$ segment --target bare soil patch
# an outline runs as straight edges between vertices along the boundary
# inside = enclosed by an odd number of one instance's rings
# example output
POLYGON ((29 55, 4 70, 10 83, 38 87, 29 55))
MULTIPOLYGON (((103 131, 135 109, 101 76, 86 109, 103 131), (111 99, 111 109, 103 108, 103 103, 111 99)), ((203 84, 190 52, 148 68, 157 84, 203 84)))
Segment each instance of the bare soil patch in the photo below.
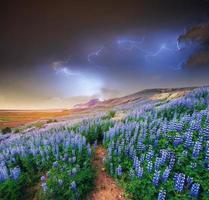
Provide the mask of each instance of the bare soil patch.
POLYGON ((115 181, 108 175, 107 174, 105 171, 103 160, 104 159, 106 154, 106 150, 103 147, 99 146, 98 146, 96 150, 96 156, 94 162, 95 168, 96 166, 97 172, 96 187, 92 194, 92 200, 125 200, 124 193, 124 191, 116 185, 115 181))

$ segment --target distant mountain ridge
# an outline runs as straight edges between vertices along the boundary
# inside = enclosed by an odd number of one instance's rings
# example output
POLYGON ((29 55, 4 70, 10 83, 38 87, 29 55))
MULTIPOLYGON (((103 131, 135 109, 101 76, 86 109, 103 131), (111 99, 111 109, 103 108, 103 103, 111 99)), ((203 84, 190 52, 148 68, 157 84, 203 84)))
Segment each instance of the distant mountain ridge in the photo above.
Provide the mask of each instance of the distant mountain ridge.
POLYGON ((88 108, 95 106, 97 103, 101 102, 99 99, 95 98, 96 99, 92 99, 87 102, 88 103, 78 104, 74 105, 73 108, 77 108, 81 109, 88 108))
POLYGON ((75 104, 77 105, 73 106, 73 109, 83 109, 85 110, 91 108, 109 108, 121 105, 134 103, 135 102, 146 100, 161 100, 166 99, 171 100, 169 99, 177 98, 184 95, 188 92, 198 87, 183 87, 181 88, 161 88, 151 89, 147 89, 128 95, 121 97, 101 101, 98 99, 92 99, 87 102, 88 103, 80 104, 75 104))

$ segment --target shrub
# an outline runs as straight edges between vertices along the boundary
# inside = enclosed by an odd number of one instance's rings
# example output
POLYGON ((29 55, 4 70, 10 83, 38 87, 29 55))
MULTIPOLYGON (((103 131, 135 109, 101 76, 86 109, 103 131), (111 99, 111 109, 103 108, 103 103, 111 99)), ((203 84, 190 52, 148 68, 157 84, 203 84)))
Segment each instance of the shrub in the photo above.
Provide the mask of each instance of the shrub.
POLYGON ((13 130, 9 127, 6 127, 1 130, 2 132, 2 134, 11 133, 12 131, 13 130))
POLYGON ((57 122, 57 119, 51 119, 47 120, 47 123, 52 123, 57 122))

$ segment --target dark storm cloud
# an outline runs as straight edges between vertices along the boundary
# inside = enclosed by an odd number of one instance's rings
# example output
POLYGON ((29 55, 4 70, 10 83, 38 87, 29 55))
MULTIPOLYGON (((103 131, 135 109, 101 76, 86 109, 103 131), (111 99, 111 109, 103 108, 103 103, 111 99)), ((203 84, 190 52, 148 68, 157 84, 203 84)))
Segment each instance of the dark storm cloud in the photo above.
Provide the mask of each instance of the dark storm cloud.
POLYGON ((208 24, 206 25, 199 25, 191 28, 186 31, 183 35, 179 36, 178 40, 180 41, 178 42, 185 42, 183 43, 190 42, 196 42, 201 44, 202 45, 208 45, 209 41, 209 26, 208 24))
POLYGON ((190 57, 188 61, 187 60, 187 65, 191 67, 205 67, 207 66, 208 68, 209 62, 209 51, 205 51, 207 52, 200 52, 196 53, 190 57))
POLYGON ((209 25, 207 24, 198 25, 193 27, 189 29, 183 34, 179 36, 178 40, 181 45, 183 45, 183 47, 184 49, 193 48, 192 54, 190 56, 186 62, 186 65, 190 67, 198 67, 196 68, 203 67, 208 67, 209 63, 209 25))
POLYGON ((201 17, 204 7, 204 1, 186 0, 182 1, 152 1, 148 0, 120 1, 74 1, 31 1, 22 0, 18 1, 7 1, 3 18, 4 22, 3 31, 4 29, 4 36, 1 44, 4 46, 1 61, 4 65, 10 66, 15 65, 22 67, 30 65, 30 66, 49 61, 62 59, 71 55, 78 58, 83 54, 81 46, 90 45, 97 45, 107 41, 116 36, 122 34, 137 34, 142 29, 151 29, 155 30, 164 27, 175 27, 179 24, 187 22, 192 15, 195 15, 196 20, 201 17), (178 21, 176 16, 181 16, 178 21))

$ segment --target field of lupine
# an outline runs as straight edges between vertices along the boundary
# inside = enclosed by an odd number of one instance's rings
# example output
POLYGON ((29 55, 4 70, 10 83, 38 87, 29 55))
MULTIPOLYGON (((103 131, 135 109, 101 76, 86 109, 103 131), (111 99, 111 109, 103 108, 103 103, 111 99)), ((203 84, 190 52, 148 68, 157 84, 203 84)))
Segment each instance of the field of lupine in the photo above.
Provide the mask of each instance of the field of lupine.
POLYGON ((1 153, 0 157, 1 161, 0 170, 0 199, 22 199, 24 189, 41 177, 41 183, 42 189, 39 195, 39 199, 77 199, 82 197, 93 187, 94 171, 91 165, 91 158, 92 152, 90 145, 86 143, 86 138, 78 134, 75 134, 64 129, 59 129, 41 133, 36 132, 28 136, 24 136, 18 139, 16 139, 6 144, 2 144, 0 149, 1 153))
POLYGON ((109 172, 114 178, 118 179, 121 184, 125 189, 130 198, 139 199, 156 199, 160 200, 169 199, 209 199, 209 106, 209 90, 203 88, 196 90, 184 97, 165 104, 158 107, 148 107, 142 110, 132 112, 121 122, 116 123, 109 131, 104 134, 103 144, 108 148, 108 155, 106 159, 106 165, 109 172))
POLYGON ((35 131, 0 143, 0 200, 7 200, 24 199, 24 191, 36 182, 41 185, 36 195, 38 199, 42 200, 57 199, 55 200, 74 199, 85 199, 94 188, 94 182, 96 175, 92 162, 94 158, 94 153, 97 143, 106 147, 108 153, 105 159, 106 170, 117 182, 125 191, 127 199, 156 199, 160 200, 169 199, 209 199, 209 89, 205 88, 201 88, 195 90, 184 97, 167 102, 131 109, 130 107, 126 116, 122 119, 118 121, 112 120, 115 112, 110 112, 99 117, 86 119, 79 123, 74 125, 70 125, 66 124, 60 127, 52 127, 51 129, 43 131, 35 131))

